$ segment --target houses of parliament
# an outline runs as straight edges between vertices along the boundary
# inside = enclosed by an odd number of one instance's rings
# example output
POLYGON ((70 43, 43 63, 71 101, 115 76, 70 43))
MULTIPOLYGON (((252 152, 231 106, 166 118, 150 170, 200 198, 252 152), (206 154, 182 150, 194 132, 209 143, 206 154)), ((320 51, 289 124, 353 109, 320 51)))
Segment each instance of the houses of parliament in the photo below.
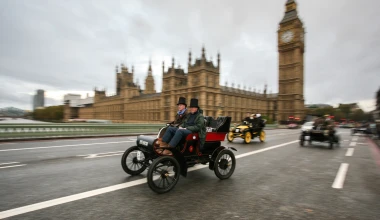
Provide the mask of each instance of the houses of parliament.
POLYGON ((85 119, 99 119, 110 120, 115 123, 136 122, 167 122, 173 120, 177 111, 176 103, 179 97, 185 97, 188 102, 193 98, 199 98, 199 105, 203 110, 204 115, 216 117, 222 115, 232 117, 232 121, 240 121, 248 113, 259 113, 274 121, 284 121, 291 117, 303 119, 305 114, 304 99, 304 25, 298 16, 296 0, 286 0, 284 18, 279 22, 278 35, 279 71, 278 84, 279 91, 275 94, 269 94, 265 86, 262 92, 248 91, 244 89, 225 86, 220 85, 220 70, 221 58, 219 53, 216 64, 206 58, 206 52, 203 47, 201 57, 194 60, 190 51, 188 57, 188 72, 181 68, 174 66, 174 59, 168 69, 162 62, 162 92, 157 94, 150 62, 145 81, 145 90, 141 90, 139 86, 134 82, 134 69, 129 69, 123 65, 116 69, 116 95, 106 96, 105 91, 100 91, 96 89, 92 105, 81 107, 71 107, 65 104, 64 119, 76 118, 85 119))

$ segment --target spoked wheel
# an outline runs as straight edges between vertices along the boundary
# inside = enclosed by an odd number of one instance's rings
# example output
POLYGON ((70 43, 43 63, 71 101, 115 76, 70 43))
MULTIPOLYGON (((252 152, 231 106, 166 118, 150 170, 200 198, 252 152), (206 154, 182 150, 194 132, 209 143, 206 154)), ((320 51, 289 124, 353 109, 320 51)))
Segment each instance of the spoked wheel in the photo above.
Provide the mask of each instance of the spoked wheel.
POLYGON ((302 139, 301 138, 300 142, 299 142, 301 147, 305 146, 304 145, 304 140, 302 139))
POLYGON ((227 135, 227 139, 230 143, 231 142, 234 140, 234 133, 233 132, 229 132, 227 135))
POLYGON ((155 192, 160 194, 168 192, 174 188, 177 183, 179 179, 180 173, 180 166, 178 162, 174 157, 168 156, 163 156, 165 157, 160 157, 153 162, 149 168, 147 178, 149 187, 155 192))
POLYGON ((141 173, 147 168, 145 164, 146 156, 141 150, 139 150, 137 146, 134 146, 126 150, 122 157, 121 162, 122 167, 125 172, 131 175, 137 175, 141 173))
POLYGON ((261 131, 259 138, 261 142, 264 142, 266 138, 266 134, 265 131, 261 131))
POLYGON ((249 131, 247 131, 244 136, 244 141, 247 145, 248 144, 251 142, 252 138, 251 132, 249 131))
POLYGON ((228 179, 233 173, 235 169, 236 164, 236 160, 234 155, 232 151, 228 150, 222 150, 218 155, 215 161, 214 170, 215 175, 220 179, 222 180, 224 179, 228 179))

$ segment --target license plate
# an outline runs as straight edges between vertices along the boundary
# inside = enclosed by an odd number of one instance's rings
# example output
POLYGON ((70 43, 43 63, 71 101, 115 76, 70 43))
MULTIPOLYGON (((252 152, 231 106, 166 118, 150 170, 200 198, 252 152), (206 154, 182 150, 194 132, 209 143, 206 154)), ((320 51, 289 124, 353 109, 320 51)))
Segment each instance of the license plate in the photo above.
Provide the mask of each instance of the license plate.
POLYGON ((235 132, 238 133, 239 131, 239 129, 236 129, 235 132))
POLYGON ((142 160, 141 156, 142 157, 141 153, 142 155, 142 153, 143 152, 139 151, 137 153, 137 160, 142 160))
POLYGON ((305 136, 305 140, 310 140, 310 136, 305 136))

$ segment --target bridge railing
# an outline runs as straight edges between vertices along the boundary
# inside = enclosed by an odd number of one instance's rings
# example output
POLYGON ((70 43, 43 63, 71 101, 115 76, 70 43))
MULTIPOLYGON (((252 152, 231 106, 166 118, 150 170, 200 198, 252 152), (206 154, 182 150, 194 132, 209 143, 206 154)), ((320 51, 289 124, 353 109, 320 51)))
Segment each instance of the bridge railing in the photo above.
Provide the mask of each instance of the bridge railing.
MULTIPOLYGON (((92 124, 78 123, 50 123, 48 124, 0 124, 0 140, 18 139, 41 138, 69 137, 92 136, 100 136, 123 135, 128 135, 150 133, 156 134, 165 124, 101 124, 97 123, 92 124)), ((265 129, 272 129, 277 128, 277 125, 266 125, 265 129)))
POLYGON ((76 123, 78 124, 70 123, 56 123, 52 124, 0 124, 0 140, 4 139, 17 138, 25 138, 48 137, 66 137, 64 136, 72 137, 76 136, 117 135, 125 135, 137 133, 152 133, 156 132, 165 125, 163 124, 90 124, 76 123))

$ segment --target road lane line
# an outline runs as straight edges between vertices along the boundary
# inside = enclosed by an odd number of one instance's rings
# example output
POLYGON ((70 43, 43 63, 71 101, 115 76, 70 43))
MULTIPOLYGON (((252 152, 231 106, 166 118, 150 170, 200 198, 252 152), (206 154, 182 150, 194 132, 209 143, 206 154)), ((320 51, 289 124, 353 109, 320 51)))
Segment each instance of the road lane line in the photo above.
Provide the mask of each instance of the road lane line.
MULTIPOLYGON (((20 207, 0 212, 0 219, 2 219, 22 214, 42 209, 62 204, 67 203, 78 200, 87 198, 106 193, 111 192, 122 189, 128 188, 134 186, 143 184, 147 182, 147 177, 142 179, 136 180, 125 183, 115 185, 98 189, 76 194, 55 199, 20 207)), ((295 143, 300 142, 297 140, 282 144, 251 152, 240 155, 236 156, 237 159, 269 150, 289 145, 295 143)), ((208 163, 207 165, 196 165, 188 170, 188 172, 198 170, 204 168, 209 167, 208 163)))
POLYGON ((79 157, 84 157, 92 155, 95 155, 108 154, 121 153, 126 151, 113 151, 115 152, 111 152, 97 153, 90 154, 80 155, 76 155, 79 157))
POLYGON ((119 153, 117 154, 103 155, 99 156, 95 155, 93 155, 83 158, 85 159, 89 159, 100 158, 104 157, 115 156, 121 155, 124 153, 119 153))
POLYGON ((295 140, 297 141, 288 142, 283 144, 277 145, 270 147, 259 150, 254 151, 242 154, 236 156, 237 159, 240 158, 255 154, 263 152, 277 148, 285 146, 291 144, 299 142, 299 140, 295 140))
POLYGON ((8 168, 17 167, 24 166, 27 164, 19 164, 21 165, 16 165, 8 166, 0 167, 0 169, 8 168))
POLYGON ((356 142, 351 142, 349 146, 353 147, 356 146, 356 142))
POLYGON ((20 163, 18 162, 8 162, 6 163, 0 163, 0 165, 4 165, 11 164, 20 163))
POLYGON ((341 164, 335 179, 332 185, 332 188, 340 189, 343 188, 344 183, 345 179, 349 164, 347 163, 343 163, 341 164))
POLYGON ((348 148, 345 156, 352 156, 354 152, 354 148, 348 148))
POLYGON ((113 144, 126 143, 131 142, 135 142, 133 141, 121 141, 117 142, 111 142, 97 143, 79 144, 66 145, 56 146, 37 147, 31 148, 20 148, 8 149, 4 149, 0 150, 0 152, 16 151, 27 150, 37 150, 41 149, 58 148, 68 147, 81 146, 96 145, 113 144))

